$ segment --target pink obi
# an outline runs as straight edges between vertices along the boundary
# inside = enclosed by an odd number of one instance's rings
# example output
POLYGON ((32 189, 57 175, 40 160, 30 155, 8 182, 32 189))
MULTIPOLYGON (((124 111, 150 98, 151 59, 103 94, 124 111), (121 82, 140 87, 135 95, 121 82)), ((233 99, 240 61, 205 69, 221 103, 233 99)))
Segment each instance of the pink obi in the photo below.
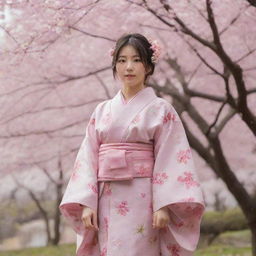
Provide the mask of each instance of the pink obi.
POLYGON ((99 151, 99 160, 98 181, 123 180, 130 180, 136 177, 152 177, 152 175, 154 164, 154 153, 152 144, 134 143, 109 143, 105 144, 101 144, 99 151))

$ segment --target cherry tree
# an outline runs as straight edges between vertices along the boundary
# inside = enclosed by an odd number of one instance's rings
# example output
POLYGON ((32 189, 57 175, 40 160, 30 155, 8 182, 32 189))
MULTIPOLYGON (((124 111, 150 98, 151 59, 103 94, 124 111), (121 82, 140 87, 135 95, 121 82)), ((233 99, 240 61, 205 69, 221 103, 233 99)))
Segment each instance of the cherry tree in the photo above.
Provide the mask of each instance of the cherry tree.
MULTIPOLYGON (((246 1, 242 0, 233 1, 229 0, 169 1, 124 0, 117 3, 112 1, 38 1, 24 1, 5 1, 2 7, 5 13, 0 24, 2 43, 0 80, 2 85, 0 99, 3 106, 0 110, 1 118, 1 142, 3 154, 1 170, 6 173, 26 170, 35 163, 47 163, 56 158, 65 159, 62 169, 67 179, 70 167, 85 131, 85 125, 89 116, 96 104, 115 95, 117 88, 111 74, 111 61, 108 51, 121 34, 126 32, 140 32, 151 38, 158 38, 163 48, 162 58, 158 64, 154 76, 149 83, 156 91, 158 95, 171 101, 181 116, 189 141, 200 164, 201 176, 206 179, 213 176, 205 173, 212 170, 215 176, 222 179, 231 193, 236 199, 246 217, 252 233, 252 245, 256 245, 256 205, 254 197, 237 177, 236 172, 243 169, 252 169, 255 164, 253 150, 256 131, 255 104, 255 24, 255 8, 246 1)), ((51 165, 48 170, 57 170, 51 165)))
POLYGON ((247 0, 249 4, 250 3, 252 6, 256 7, 256 0, 247 0))
MULTIPOLYGON (((219 1, 212 2, 211 0, 201 1, 200 5, 193 4, 194 10, 190 11, 191 15, 185 12, 190 2, 188 0, 186 6, 182 3, 170 4, 166 1, 161 1, 162 5, 162 11, 157 10, 145 0, 141 2, 136 2, 128 1, 147 10, 163 23, 167 27, 181 38, 193 54, 204 67, 210 71, 213 76, 217 78, 217 81, 223 85, 224 95, 220 97, 206 92, 202 93, 195 90, 191 89, 191 76, 198 72, 199 68, 194 69, 189 75, 186 74, 185 65, 180 64, 183 59, 169 55, 165 60, 175 73, 182 91, 175 90, 174 81, 171 77, 167 79, 165 84, 162 88, 155 82, 152 86, 157 90, 174 98, 174 103, 181 114, 185 109, 189 116, 195 123, 208 142, 206 146, 192 133, 184 119, 183 119, 189 139, 190 143, 200 156, 205 159, 217 176, 221 178, 226 184, 229 190, 235 197, 247 219, 252 235, 253 255, 256 255, 256 218, 254 213, 256 209, 255 197, 249 194, 247 190, 239 180, 224 154, 223 146, 221 145, 220 134, 235 115, 239 115, 248 128, 255 137, 256 133, 256 117, 252 110, 255 109, 255 96, 256 88, 248 79, 254 69, 252 58, 255 58, 255 37, 250 40, 246 34, 240 33, 241 39, 237 38, 237 42, 232 38, 233 44, 246 42, 246 47, 236 45, 236 51, 230 49, 229 37, 233 35, 229 31, 239 24, 240 29, 255 21, 249 17, 247 24, 243 23, 241 12, 232 15, 230 10, 231 19, 220 19, 220 13, 223 8, 228 6, 229 1, 222 1, 222 7, 219 1), (219 107, 214 119, 209 123, 207 119, 203 117, 191 102, 193 97, 204 99, 219 103, 219 107), (192 24, 191 17, 195 18, 196 26, 192 24), (208 26, 207 30, 202 31, 201 28, 208 26), (202 2, 205 2, 205 7, 202 9, 202 2), (197 13, 197 17, 193 15, 193 11, 197 13), (223 111, 226 106, 228 111, 223 111)), ((253 13, 255 13, 255 10, 249 10, 249 6, 240 6, 241 10, 253 13)))

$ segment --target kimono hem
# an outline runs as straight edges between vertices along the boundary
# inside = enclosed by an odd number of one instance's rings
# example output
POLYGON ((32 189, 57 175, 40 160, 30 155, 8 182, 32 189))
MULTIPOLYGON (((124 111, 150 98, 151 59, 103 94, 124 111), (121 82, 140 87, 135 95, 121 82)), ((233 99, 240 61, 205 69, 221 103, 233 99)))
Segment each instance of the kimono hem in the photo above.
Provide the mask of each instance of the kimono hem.
POLYGON ((197 175, 191 151, 182 122, 173 106, 165 100, 156 96, 151 87, 146 87, 139 91, 129 102, 124 102, 121 90, 111 100, 107 100, 97 105, 86 128, 86 133, 77 155, 73 170, 60 205, 60 211, 73 228, 77 235, 77 256, 135 256, 139 255, 156 256, 191 256, 195 250, 199 239, 201 218, 205 208, 202 191, 197 175), (99 228, 98 232, 85 228, 81 220, 83 206, 88 206, 97 212, 99 228), (165 206, 169 208, 170 222, 165 229, 152 229, 153 213, 165 206), (138 151, 139 147, 144 147, 144 154, 138 151))

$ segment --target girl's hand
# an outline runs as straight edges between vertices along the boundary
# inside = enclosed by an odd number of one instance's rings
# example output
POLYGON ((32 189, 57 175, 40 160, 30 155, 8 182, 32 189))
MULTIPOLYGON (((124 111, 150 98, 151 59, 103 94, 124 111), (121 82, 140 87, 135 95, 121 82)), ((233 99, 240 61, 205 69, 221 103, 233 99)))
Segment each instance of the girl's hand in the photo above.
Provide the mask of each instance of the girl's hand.
POLYGON ((99 230, 97 222, 97 213, 93 210, 90 208, 86 206, 85 206, 83 210, 81 218, 84 224, 85 228, 97 230, 97 231, 99 230))
POLYGON ((170 219, 168 207, 164 207, 162 208, 157 211, 153 213, 153 228, 165 228, 170 221, 170 219))

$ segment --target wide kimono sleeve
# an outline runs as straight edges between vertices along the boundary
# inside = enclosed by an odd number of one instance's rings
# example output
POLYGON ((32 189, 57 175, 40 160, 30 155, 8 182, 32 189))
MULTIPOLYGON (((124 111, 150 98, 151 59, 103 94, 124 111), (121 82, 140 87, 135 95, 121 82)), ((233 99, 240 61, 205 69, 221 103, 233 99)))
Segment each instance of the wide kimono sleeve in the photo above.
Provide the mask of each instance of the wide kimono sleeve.
POLYGON ((66 219, 77 234, 84 235, 85 229, 81 219, 82 212, 83 206, 87 206, 91 208, 97 212, 98 202, 98 188, 97 181, 98 159, 99 140, 96 133, 95 126, 95 110, 92 115, 86 128, 86 133, 78 152, 74 165, 73 170, 64 194, 61 202, 59 208, 61 212, 66 219))
POLYGON ((168 240, 168 234, 175 242, 168 245, 168 250, 179 250, 185 253, 176 255, 191 255, 196 248, 199 239, 201 218, 205 208, 202 191, 198 180, 190 148, 185 131, 180 118, 172 105, 167 102, 162 104, 160 114, 160 120, 154 136, 154 146, 155 162, 152 181, 153 201, 153 210, 154 212, 163 207, 168 206, 170 217, 170 222, 165 232, 166 240, 168 240))

